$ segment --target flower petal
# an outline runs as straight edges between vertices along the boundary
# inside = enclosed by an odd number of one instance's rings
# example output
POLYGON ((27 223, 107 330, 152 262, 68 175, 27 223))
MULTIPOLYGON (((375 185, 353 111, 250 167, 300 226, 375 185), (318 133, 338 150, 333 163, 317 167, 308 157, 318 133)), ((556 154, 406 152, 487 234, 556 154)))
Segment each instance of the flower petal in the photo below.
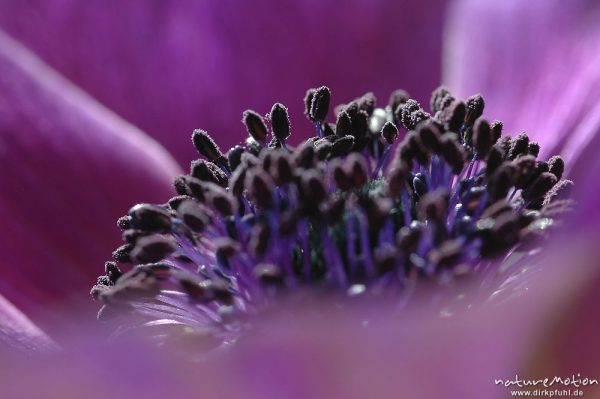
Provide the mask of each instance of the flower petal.
MULTIPOLYGON (((399 317, 382 313, 380 308, 368 309, 378 321, 372 324, 363 323, 355 313, 339 308, 320 306, 319 310, 293 307, 269 316, 253 334, 232 345, 226 351, 213 354, 199 363, 172 356, 172 352, 163 351, 161 356, 140 354, 138 341, 120 351, 102 349, 98 342, 88 342, 88 349, 34 362, 5 363, 0 360, 0 383, 4 377, 12 384, 0 384, 0 396, 16 391, 25 397, 37 397, 44 386, 44 398, 81 397, 95 397, 92 392, 100 392, 106 397, 164 397, 166 386, 168 396, 181 397, 201 396, 211 398, 326 398, 405 397, 429 399, 437 398, 500 397, 506 392, 505 388, 494 385, 494 378, 507 378, 518 369, 524 353, 532 339, 526 325, 513 308, 490 312, 477 311, 457 318, 441 319, 425 309, 399 317), (40 383, 28 384, 24 376, 40 383)), ((189 353, 197 348, 187 347, 189 353)))
POLYGON ((262 0, 249 2, 225 0, 161 2, 139 0, 122 2, 86 1, 59 1, 2 1, 0 26, 31 48, 51 65, 119 114, 156 138, 185 165, 196 156, 189 144, 189 136, 194 128, 200 127, 209 131, 221 146, 227 148, 247 135, 240 121, 244 109, 253 108, 262 113, 266 113, 274 102, 281 102, 290 107, 293 129, 312 131, 312 127, 303 115, 302 97, 308 88, 326 84, 332 89, 334 102, 346 102, 372 89, 384 105, 392 90, 403 87, 421 100, 428 101, 429 93, 438 84, 442 24, 446 0, 428 1, 348 0, 343 5, 331 0, 290 1, 262 0))
POLYGON ((89 286, 102 271, 102 263, 118 243, 119 234, 114 221, 138 201, 164 201, 171 192, 171 178, 178 173, 178 166, 160 145, 98 104, 45 65, 32 54, 5 34, 0 32, 0 185, 0 218, 2 225, 0 248, 2 255, 0 290, 8 299, 35 319, 64 318, 59 312, 89 303, 89 286))
POLYGON ((28 353, 35 352, 52 352, 57 349, 57 345, 53 342, 38 328, 17 309, 13 305, 0 295, 0 353, 11 352, 15 351, 28 353))
POLYGON ((588 161, 579 155, 595 141, 600 125, 597 117, 588 114, 596 108, 600 82, 600 9, 598 2, 586 0, 563 1, 557 0, 535 0, 529 1, 511 0, 491 2, 483 0, 458 0, 451 9, 447 30, 447 40, 445 44, 444 81, 461 96, 480 92, 487 100, 487 112, 503 120, 509 133, 514 134, 516 129, 525 129, 532 138, 542 144, 542 157, 562 152, 572 168, 579 168, 579 163, 588 161))

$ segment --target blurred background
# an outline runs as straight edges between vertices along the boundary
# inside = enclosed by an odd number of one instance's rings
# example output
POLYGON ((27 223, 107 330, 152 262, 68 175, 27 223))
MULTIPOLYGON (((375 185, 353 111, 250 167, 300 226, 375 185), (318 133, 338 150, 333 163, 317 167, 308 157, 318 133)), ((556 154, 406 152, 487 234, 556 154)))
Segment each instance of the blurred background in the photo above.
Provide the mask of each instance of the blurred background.
POLYGON ((266 114, 274 102, 281 102, 289 107, 299 134, 309 126, 304 122, 302 97, 308 88, 328 84, 337 103, 343 103, 371 90, 384 103, 392 90, 403 87, 420 100, 428 101, 429 94, 440 81, 441 35, 446 6, 446 0, 420 1, 416 0, 388 1, 353 0, 346 2, 327 0, 281 1, 263 0, 252 1, 220 0, 192 1, 90 1, 63 0, 49 1, 4 1, 0 22, 3 29, 34 52, 48 64, 116 113, 157 139, 185 168, 195 155, 188 138, 194 128, 202 127, 214 135, 222 146, 227 148, 245 137, 246 133, 240 121, 243 110, 251 108, 266 114))

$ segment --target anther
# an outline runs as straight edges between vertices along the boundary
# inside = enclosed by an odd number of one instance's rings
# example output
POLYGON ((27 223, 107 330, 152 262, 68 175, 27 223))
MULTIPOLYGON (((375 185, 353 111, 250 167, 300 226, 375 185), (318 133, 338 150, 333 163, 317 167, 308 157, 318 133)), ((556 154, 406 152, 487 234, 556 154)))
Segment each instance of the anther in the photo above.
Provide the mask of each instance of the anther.
POLYGON ((352 182, 348 174, 340 163, 339 163, 333 167, 333 177, 335 181, 338 188, 343 191, 347 191, 351 188, 352 182))
POLYGON ((169 199, 167 203, 170 209, 171 209, 175 211, 177 210, 179 206, 183 201, 189 200, 193 197, 191 197, 187 195, 178 195, 169 199))
POLYGON ((410 153, 420 164, 424 166, 428 165, 430 161, 429 154, 426 147, 422 143, 419 137, 416 132, 412 131, 406 135, 404 142, 406 142, 410 149, 410 153))
POLYGON ((205 190, 204 183, 198 179, 191 176, 185 176, 185 182, 187 189, 187 193, 191 196, 201 201, 205 201, 205 190))
POLYGON ((276 159, 272 167, 274 169, 272 173, 274 179, 277 185, 282 185, 291 182, 293 178, 293 171, 288 156, 285 154, 280 154, 276 159))
POLYGON ((549 170, 547 170, 558 178, 556 179, 561 179, 563 175, 565 165, 563 160, 560 156, 556 155, 557 156, 552 156, 548 161, 548 166, 549 170))
POLYGON ((459 132, 462 125, 463 125, 466 113, 466 106, 464 102, 460 101, 455 101, 451 106, 447 107, 442 116, 444 127, 446 131, 455 132, 459 132))
POLYGON ((229 150, 227 154, 229 165, 232 171, 235 171, 237 168, 241 163, 241 158, 245 150, 244 148, 238 145, 236 145, 229 150))
POLYGON ((428 191, 428 187, 424 177, 421 173, 417 173, 413 179, 412 182, 413 188, 417 198, 420 198, 424 196, 428 191))
POLYGON ((268 174, 263 171, 254 171, 254 169, 246 179, 246 187, 252 200, 261 208, 266 209, 270 208, 273 204, 273 192, 274 188, 271 179, 268 174))
POLYGON ((223 153, 222 153, 217 145, 214 141, 208 134, 206 131, 199 129, 195 129, 192 136, 192 141, 197 151, 202 155, 206 157, 209 161, 213 162, 218 160, 223 157, 223 153))
POLYGON ((528 153, 529 143, 529 138, 526 133, 521 133, 512 141, 509 149, 508 158, 512 160, 521 155, 524 155, 528 153))
POLYGON ((122 230, 124 230, 130 228, 131 224, 131 218, 128 216, 122 216, 124 217, 120 217, 117 221, 117 226, 122 230))
POLYGON ((131 244, 135 244, 138 238, 149 234, 151 233, 140 230, 133 229, 130 229, 123 231, 122 236, 123 240, 131 244))
POLYGON ((315 150, 314 143, 309 140, 297 148, 293 156, 293 163, 296 167, 300 167, 305 169, 309 169, 313 167, 315 158, 315 150))
POLYGON ((309 207, 316 207, 324 201, 328 195, 327 190, 322 180, 316 171, 310 171, 302 176, 302 184, 303 194, 306 200, 309 207))
POLYGON ((464 166, 465 162, 465 156, 464 152, 462 148, 455 138, 455 135, 445 133, 442 137, 440 141, 441 147, 441 155, 444 159, 450 166, 452 169, 452 173, 459 174, 462 170, 464 166))
POLYGON ((466 125, 471 126, 475 121, 477 119, 483 114, 485 103, 483 97, 479 94, 477 94, 472 96, 467 99, 466 106, 466 112, 464 121, 466 125))
POLYGON ((368 175, 366 162, 363 156, 357 153, 351 153, 346 160, 346 170, 352 181, 355 188, 359 189, 367 183, 369 179, 368 175))
POLYGON ((535 171, 536 165, 536 161, 534 156, 530 155, 520 157, 513 162, 516 167, 517 175, 515 183, 515 187, 518 189, 523 189, 531 179, 535 171))
POLYGON ((438 153, 441 147, 440 142, 441 135, 436 125, 432 123, 426 123, 428 124, 423 124, 418 128, 417 132, 419 140, 423 145, 426 149, 434 153, 438 153))
POLYGON ((345 155, 351 151, 354 145, 354 137, 350 135, 345 136, 341 137, 334 142, 330 152, 330 157, 334 158, 345 155))
POLYGON ((556 184, 558 180, 556 176, 549 172, 543 172, 527 189, 523 190, 522 195, 523 199, 527 201, 535 200, 542 197, 556 184))
POLYGON ((113 260, 114 258, 117 262, 126 263, 131 263, 131 259, 130 254, 133 248, 133 244, 124 244, 115 250, 112 254, 113 260))
POLYGON ((105 262, 105 272, 110 281, 110 282, 114 284, 123 274, 123 273, 116 263, 111 261, 107 261, 109 262, 105 262))
POLYGON ((418 102, 414 100, 409 100, 400 108, 400 120, 402 124, 407 130, 411 130, 415 129, 418 124, 430 118, 430 115, 423 110, 418 102))
POLYGON ((368 129, 368 123, 369 115, 364 111, 360 110, 360 111, 356 113, 351 116, 352 126, 352 134, 355 138, 355 143, 360 141, 366 136, 368 129))
POLYGON ((490 124, 491 132, 492 130, 493 140, 495 144, 500 138, 502 134, 503 127, 503 123, 502 122, 498 120, 495 120, 490 124))
POLYGON ((325 86, 321 86, 321 87, 315 90, 311 103, 310 116, 312 120, 321 122, 325 120, 328 112, 331 94, 329 88, 325 86))
POLYGON ((506 197, 515 180, 516 174, 516 170, 515 166, 507 162, 505 162, 497 168, 489 182, 487 188, 488 191, 492 200, 496 201, 506 197))
POLYGON ((317 143, 315 143, 315 151, 317 158, 318 159, 322 161, 326 159, 330 153, 333 146, 334 145, 330 142, 326 140, 322 140, 317 143))
POLYGON ((206 161, 202 159, 192 161, 191 166, 191 176, 201 181, 205 182, 209 182, 217 184, 223 187, 227 187, 227 176, 218 166, 211 162, 206 161))
POLYGON ((261 115, 252 110, 246 110, 243 114, 242 121, 246 127, 247 131, 252 138, 256 141, 260 143, 264 143, 268 133, 267 128, 261 115))
POLYGON ((220 238, 215 243, 215 255, 217 260, 220 265, 223 265, 229 268, 229 259, 236 255, 240 249, 240 245, 235 241, 231 239, 227 238, 220 238))
POLYGON ((167 236, 155 234, 157 235, 144 236, 139 238, 131 252, 131 258, 134 262, 140 264, 157 262, 163 259, 170 254, 176 249, 177 245, 173 237, 167 236))
POLYGON ((289 137, 291 133, 290 128, 290 123, 287 108, 283 105, 279 103, 275 103, 272 108, 270 114, 273 136, 280 142, 282 142, 289 137))
POLYGON ((389 110, 393 113, 395 114, 398 107, 402 105, 408 101, 410 98, 410 96, 405 90, 399 89, 391 93, 388 103, 389 110))
POLYGON ((186 176, 184 175, 180 175, 175 178, 173 184, 176 192, 180 195, 188 195, 190 194, 188 186, 186 182, 186 176))
POLYGON ((311 112, 312 104, 314 96, 316 89, 315 88, 312 88, 308 89, 303 100, 304 104, 304 113, 308 119, 312 121, 312 122, 316 122, 315 121, 312 117, 311 112))
POLYGON ((182 220, 184 224, 194 231, 199 232, 203 231, 207 225, 211 222, 211 218, 208 215, 205 209, 201 205, 194 201, 189 200, 181 203, 177 210, 178 217, 182 220))
POLYGON ((431 109, 434 114, 444 110, 452 104, 455 100, 448 89, 444 86, 440 86, 434 90, 431 97, 430 104, 431 109))
POLYGON ((475 123, 473 130, 473 143, 478 155, 483 158, 487 155, 491 148, 494 142, 493 138, 493 134, 490 126, 487 120, 483 119, 478 119, 475 123))
POLYGON ((359 107, 359 109, 366 112, 368 116, 372 115, 375 108, 376 100, 376 98, 372 92, 369 92, 356 99, 356 101, 359 107))
POLYGON ((536 142, 530 142, 528 146, 528 154, 533 156, 536 157, 539 155, 540 147, 540 145, 536 142))
POLYGON ((336 135, 341 137, 352 134, 352 124, 351 119, 348 113, 343 111, 338 114, 336 125, 336 135))
POLYGON ((207 185, 207 196, 212 207, 218 211, 221 215, 226 216, 231 216, 236 210, 236 204, 233 199, 225 190, 218 186, 212 185, 207 185))
POLYGON ((129 210, 129 215, 131 218, 131 226, 136 229, 147 231, 162 232, 170 231, 173 224, 171 220, 171 216, 168 211, 156 205, 144 204, 138 204, 129 210))
POLYGON ((387 143, 391 145, 395 140, 398 134, 398 128, 391 122, 386 122, 383 126, 381 132, 382 137, 385 139, 387 143))
POLYGON ((499 149, 501 150, 502 155, 502 159, 504 159, 508 158, 508 156, 511 146, 512 141, 510 136, 503 136, 496 142, 495 146, 499 149))

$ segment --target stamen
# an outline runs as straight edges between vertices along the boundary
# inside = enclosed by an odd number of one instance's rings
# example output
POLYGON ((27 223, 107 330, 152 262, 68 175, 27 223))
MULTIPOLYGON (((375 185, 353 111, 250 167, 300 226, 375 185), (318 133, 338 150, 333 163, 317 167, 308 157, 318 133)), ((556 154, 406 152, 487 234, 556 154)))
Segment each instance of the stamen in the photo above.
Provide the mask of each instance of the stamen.
POLYGON ((328 112, 331 93, 328 87, 323 86, 315 90, 311 103, 310 114, 310 118, 315 121, 320 122, 324 121, 326 117, 328 112))
POLYGON ((273 104, 270 114, 270 120, 271 120, 273 136, 282 144, 291 134, 290 127, 290 123, 288 115, 288 111, 286 107, 279 103, 273 104))
POLYGON ((249 134, 256 142, 260 143, 264 143, 266 139, 268 133, 267 128, 262 117, 257 113, 251 110, 246 110, 243 114, 242 121, 246 127, 249 134))
MULTIPOLYGON (((329 88, 308 89, 304 100, 305 114, 316 129, 316 134, 295 147, 286 143, 291 131, 287 108, 277 102, 265 119, 255 111, 245 110, 242 120, 249 134, 247 141, 228 150, 226 158, 206 131, 195 130, 191 140, 204 159, 192 161, 190 173, 174 179, 177 195, 163 204, 138 204, 117 222, 126 243, 118 248, 91 290, 92 297, 104 305, 97 317, 117 325, 117 331, 140 330, 158 320, 173 320, 189 331, 208 332, 214 342, 230 342, 253 325, 253 315, 279 303, 280 299, 302 287, 303 292, 328 292, 323 300, 332 300, 344 307, 368 297, 396 307, 409 305, 412 294, 422 286, 438 286, 441 294, 454 289, 461 280, 480 275, 502 274, 505 269, 489 261, 512 250, 544 239, 556 218, 573 208, 568 196, 574 183, 562 179, 566 166, 559 156, 536 161, 541 149, 523 133, 513 139, 502 135, 503 124, 482 119, 485 101, 477 94, 465 102, 456 99, 447 88, 440 87, 431 96, 431 115, 401 90, 393 93, 386 108, 378 108, 372 92, 336 108, 336 125, 326 123, 331 99, 329 88), (270 120, 272 137, 269 143, 266 119, 270 120), (396 150, 392 149, 400 134, 404 135, 396 150)), ((471 306, 476 297, 460 300, 471 306)), ((157 338, 161 343, 170 337, 164 334, 157 338)))
POLYGON ((200 154, 204 156, 210 161, 215 161, 223 157, 223 153, 222 153, 217 145, 214 141, 208 134, 205 130, 197 129, 193 131, 192 139, 193 143, 196 149, 200 154))

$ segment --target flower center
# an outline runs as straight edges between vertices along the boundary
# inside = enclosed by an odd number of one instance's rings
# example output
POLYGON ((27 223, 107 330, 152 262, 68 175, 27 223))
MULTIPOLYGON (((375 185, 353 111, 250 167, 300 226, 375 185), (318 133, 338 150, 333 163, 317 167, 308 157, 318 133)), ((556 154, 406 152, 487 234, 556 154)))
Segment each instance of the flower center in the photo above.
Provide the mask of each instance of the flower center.
POLYGON ((91 294, 104 304, 100 317, 118 320, 121 329, 143 326, 218 337, 218 343, 227 341, 244 329, 249 317, 292 292, 307 289, 327 293, 343 303, 348 298, 386 298, 386 302, 404 302, 425 282, 442 292, 462 278, 486 274, 498 269, 493 260, 517 249, 525 251, 546 234, 555 217, 571 207, 567 198, 573 182, 562 179, 564 164, 558 155, 546 161, 537 159, 540 148, 523 133, 513 138, 502 134, 502 122, 483 119, 484 99, 476 94, 463 103, 441 86, 432 95, 430 115, 401 89, 393 93, 386 108, 377 108, 374 96, 370 93, 336 108, 336 123, 326 123, 330 100, 329 88, 310 89, 305 96, 306 116, 316 128, 316 134, 295 148, 287 143, 292 130, 286 107, 276 103, 266 117, 248 109, 241 119, 250 134, 244 146, 235 146, 225 154, 205 131, 195 130, 191 141, 204 158, 192 162, 190 174, 177 177, 174 184, 178 195, 162 205, 138 204, 117 222, 127 243, 116 250, 91 294))

